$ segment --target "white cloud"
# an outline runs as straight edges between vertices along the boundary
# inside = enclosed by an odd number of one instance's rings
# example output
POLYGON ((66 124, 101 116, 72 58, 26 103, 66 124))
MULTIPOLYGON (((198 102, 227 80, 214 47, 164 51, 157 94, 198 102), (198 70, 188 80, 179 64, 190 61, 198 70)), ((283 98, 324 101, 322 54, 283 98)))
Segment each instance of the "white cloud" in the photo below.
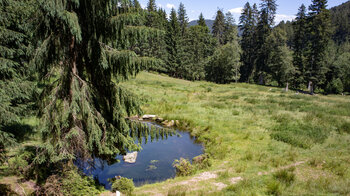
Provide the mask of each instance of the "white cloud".
POLYGON ((243 9, 243 7, 239 7, 231 9, 228 11, 231 12, 233 14, 241 14, 243 9))
POLYGON ((169 4, 169 3, 165 6, 170 9, 172 8, 175 8, 175 5, 173 4, 169 4))
POLYGON ((142 4, 141 5, 141 6, 144 10, 146 7, 146 5, 142 4))
POLYGON ((289 21, 287 20, 291 21, 295 19, 297 17, 293 15, 276 14, 276 19, 275 17, 276 24, 278 24, 282 21, 284 20, 285 21, 289 21))
POLYGON ((161 8, 162 8, 162 4, 158 4, 158 7, 161 8))

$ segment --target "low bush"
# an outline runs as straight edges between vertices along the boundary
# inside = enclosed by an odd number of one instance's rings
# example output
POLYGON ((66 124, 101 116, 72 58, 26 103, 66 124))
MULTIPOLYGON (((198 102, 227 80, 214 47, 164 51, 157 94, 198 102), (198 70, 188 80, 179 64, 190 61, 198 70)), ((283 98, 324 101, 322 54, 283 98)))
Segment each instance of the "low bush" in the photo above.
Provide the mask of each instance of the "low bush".
POLYGON ((210 167, 211 166, 211 162, 209 154, 204 154, 193 158, 192 161, 193 165, 198 169, 205 169, 210 167))
POLYGON ((129 195, 131 195, 135 188, 134 184, 132 179, 127 179, 129 178, 120 177, 122 178, 113 178, 115 179, 111 180, 112 182, 112 191, 114 192, 119 191, 124 194, 129 195))
POLYGON ((91 195, 99 195, 102 191, 104 187, 97 185, 95 181, 90 177, 84 176, 79 173, 76 168, 68 171, 63 171, 62 174, 54 175, 49 176, 44 184, 41 188, 37 190, 37 195, 59 195, 57 196, 64 195, 80 196, 91 195))
POLYGON ((173 166, 176 170, 176 175, 179 176, 188 176, 194 173, 194 168, 191 163, 187 159, 181 158, 178 160, 176 159, 173 164, 173 166))

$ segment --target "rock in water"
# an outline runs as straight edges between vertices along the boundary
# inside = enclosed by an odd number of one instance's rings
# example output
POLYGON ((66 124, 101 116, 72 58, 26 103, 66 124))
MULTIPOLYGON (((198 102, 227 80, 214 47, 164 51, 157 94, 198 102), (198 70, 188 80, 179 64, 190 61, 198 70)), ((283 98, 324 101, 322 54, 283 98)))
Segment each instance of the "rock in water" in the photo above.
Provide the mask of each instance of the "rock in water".
POLYGON ((135 163, 137 158, 138 152, 134 152, 132 153, 127 153, 124 157, 123 155, 123 160, 127 163, 135 163))

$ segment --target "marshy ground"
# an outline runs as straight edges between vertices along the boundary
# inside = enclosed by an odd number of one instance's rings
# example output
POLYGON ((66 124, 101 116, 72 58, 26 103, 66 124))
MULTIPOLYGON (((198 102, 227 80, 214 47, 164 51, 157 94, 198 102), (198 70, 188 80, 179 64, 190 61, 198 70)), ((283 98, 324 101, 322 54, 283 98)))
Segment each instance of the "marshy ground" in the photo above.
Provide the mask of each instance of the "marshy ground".
POLYGON ((161 195, 206 195, 210 193, 214 195, 301 195, 305 194, 316 195, 324 194, 339 195, 346 195, 350 194, 350 129, 350 98, 346 96, 328 96, 318 95, 314 96, 298 94, 293 91, 286 93, 281 88, 277 88, 246 84, 239 84, 221 85, 205 82, 196 82, 174 79, 164 76, 143 72, 134 79, 122 84, 142 98, 144 112, 161 116, 170 119, 181 120, 190 130, 192 135, 196 136, 205 144, 206 152, 212 155, 213 166, 208 169, 199 171, 193 176, 176 178, 163 182, 137 188, 135 194, 140 195, 156 194, 161 195))

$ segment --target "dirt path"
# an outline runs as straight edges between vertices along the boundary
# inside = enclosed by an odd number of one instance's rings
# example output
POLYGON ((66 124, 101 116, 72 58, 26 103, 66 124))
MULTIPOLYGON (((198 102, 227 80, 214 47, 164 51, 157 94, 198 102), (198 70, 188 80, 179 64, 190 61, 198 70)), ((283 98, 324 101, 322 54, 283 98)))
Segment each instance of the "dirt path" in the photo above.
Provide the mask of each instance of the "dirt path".
MULTIPOLYGON (((165 187, 162 187, 163 190, 169 190, 174 187, 179 186, 184 186, 188 189, 185 190, 189 192, 199 190, 202 188, 198 186, 200 182, 207 181, 209 181, 218 178, 218 173, 222 171, 220 170, 217 171, 209 172, 205 172, 197 175, 187 180, 181 181, 182 182, 177 182, 165 187)), ((265 172, 259 172, 258 171, 257 176, 268 175, 277 171, 290 168, 299 166, 307 162, 305 161, 301 161, 288 165, 284 166, 265 172)), ((208 183, 212 185, 212 187, 216 187, 215 189, 216 191, 220 191, 227 187, 228 185, 221 182, 214 182, 216 181, 208 183)), ((161 193, 156 190, 152 190, 148 191, 142 192, 144 194, 148 194, 158 196, 162 196, 167 194, 165 194, 161 193)), ((230 185, 239 183, 239 182, 243 180, 244 178, 240 176, 238 176, 230 179, 230 185)))

